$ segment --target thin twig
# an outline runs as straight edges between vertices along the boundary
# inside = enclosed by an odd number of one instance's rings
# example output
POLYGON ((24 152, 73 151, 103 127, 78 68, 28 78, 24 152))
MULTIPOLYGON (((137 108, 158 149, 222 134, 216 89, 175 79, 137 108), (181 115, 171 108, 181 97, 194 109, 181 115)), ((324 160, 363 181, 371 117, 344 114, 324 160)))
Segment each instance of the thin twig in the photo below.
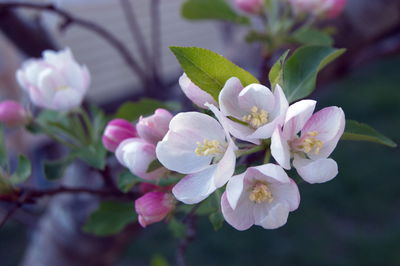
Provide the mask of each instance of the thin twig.
POLYGON ((155 80, 159 80, 162 63, 161 56, 162 58, 161 49, 161 23, 160 4, 160 0, 151 0, 150 5, 150 15, 152 19, 151 30, 152 40, 151 38, 152 44, 152 69, 155 80))
POLYGON ((146 84, 146 74, 137 62, 126 46, 111 33, 104 28, 90 21, 86 20, 76 17, 67 11, 63 9, 59 8, 52 4, 29 3, 25 2, 21 2, 9 1, 10 2, 0 3, 0 11, 2 10, 20 8, 26 8, 43 11, 54 13, 58 15, 64 19, 63 23, 60 26, 60 30, 63 31, 67 29, 71 25, 75 24, 87 29, 95 33, 101 37, 105 40, 111 45, 119 52, 126 63, 135 74, 139 77, 143 84, 146 84))
POLYGON ((144 64, 148 66, 149 67, 151 67, 151 61, 148 50, 147 50, 144 36, 135 15, 131 0, 120 0, 120 3, 128 25, 130 29, 131 34, 133 38, 133 40, 136 44, 142 58, 144 64))
POLYGON ((6 223, 15 213, 21 206, 19 203, 17 203, 9 210, 8 211, 0 222, 0 230, 6 223))
POLYGON ((194 206, 188 214, 184 217, 182 221, 186 226, 186 230, 185 237, 181 239, 178 245, 176 253, 176 262, 178 266, 186 266, 185 257, 185 253, 190 243, 194 239, 196 232, 195 224, 196 220, 196 216, 195 213, 199 207, 201 205, 199 204, 195 206, 194 206))

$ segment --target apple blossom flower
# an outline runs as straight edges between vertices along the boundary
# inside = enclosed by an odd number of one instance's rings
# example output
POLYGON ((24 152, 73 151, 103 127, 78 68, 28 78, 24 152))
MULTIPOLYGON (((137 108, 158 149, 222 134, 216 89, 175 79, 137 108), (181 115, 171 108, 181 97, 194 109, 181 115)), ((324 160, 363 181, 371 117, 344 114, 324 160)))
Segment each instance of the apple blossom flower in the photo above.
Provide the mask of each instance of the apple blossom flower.
POLYGON ((23 89, 28 92, 31 100, 35 105, 45 108, 61 111, 68 111, 80 105, 86 93, 90 83, 90 75, 86 67, 78 64, 75 60, 69 48, 58 52, 52 51, 44 51, 42 59, 31 59, 26 61, 16 74, 18 82, 23 89))
POLYGON ((11 100, 7 100, 0 102, 0 122, 1 122, 9 126, 14 126, 23 125, 28 122, 29 116, 27 112, 24 108, 23 108, 21 104, 15 101, 11 100))
POLYGON ((204 109, 205 108, 204 104, 209 103, 217 106, 218 105, 212 96, 206 92, 201 89, 190 80, 186 74, 187 73, 183 73, 181 77, 179 79, 179 84, 181 88, 184 93, 193 103, 199 107, 204 109))
POLYGON ((293 165, 296 169, 299 175, 308 183, 321 183, 329 181, 337 175, 338 169, 336 162, 332 159, 328 158, 335 148, 344 131, 345 125, 345 116, 342 109, 334 106, 325 108, 312 115, 316 102, 312 100, 303 100, 293 104, 289 107, 283 128, 276 128, 271 139, 271 154, 280 165, 286 169, 291 169, 290 161, 293 157, 293 165))
POLYGON ((157 146, 140 138, 130 138, 123 141, 118 147, 115 153, 117 159, 121 164, 129 169, 131 173, 140 177, 147 180, 154 180, 158 179, 164 175, 168 170, 163 167, 160 167, 152 171, 148 172, 147 171, 150 165, 153 161, 157 159, 155 150, 157 146))
POLYGON ((220 111, 215 108, 210 108, 218 118, 223 126, 228 130, 230 134, 239 139, 258 144, 260 139, 265 139, 270 138, 276 126, 284 121, 285 114, 288 107, 288 102, 283 92, 281 87, 277 85, 273 94, 266 86, 258 84, 251 84, 244 88, 238 78, 232 77, 226 83, 219 95, 220 111))
POLYGON ((245 12, 252 14, 259 14, 261 11, 264 5, 264 0, 235 0, 235 2, 234 2, 236 7, 245 12))
POLYGON ((296 14, 303 13, 307 13, 317 15, 324 15, 331 18, 338 16, 343 10, 346 4, 346 0, 289 0, 290 3, 293 9, 296 14))
POLYGON ((187 204, 194 204, 199 202, 207 197, 218 188, 223 186, 233 174, 236 160, 235 153, 236 147, 228 133, 224 129, 217 120, 207 115, 196 112, 188 112, 184 113, 180 113, 173 118, 170 123, 168 132, 162 141, 158 143, 156 150, 158 160, 168 169, 187 175, 176 184, 172 191, 175 197, 179 200, 187 204))
POLYGON ((169 124, 172 118, 172 114, 164 109, 160 108, 155 111, 156 112, 152 115, 144 118, 140 116, 139 122, 135 125, 138 132, 139 137, 145 140, 150 143, 157 144, 157 142, 162 140, 165 135, 168 131, 169 124))
POLYGON ((238 230, 245 230, 249 228, 253 225, 259 225, 266 229, 274 229, 282 226, 287 222, 288 214, 298 208, 300 201, 300 196, 298 188, 295 182, 290 178, 280 166, 273 164, 267 164, 248 168, 244 173, 232 177, 228 183, 226 190, 222 196, 221 201, 222 212, 225 219, 228 223, 238 230))
POLYGON ((157 191, 152 191, 154 192, 149 192, 139 198, 135 202, 135 209, 138 215, 138 220, 141 226, 145 227, 150 224, 154 223, 159 222, 165 218, 174 208, 176 204, 172 194, 167 192, 157 191))
POLYGON ((129 121, 122 119, 114 119, 108 123, 105 129, 103 134, 102 139, 103 144, 106 149, 114 153, 120 143, 125 140, 130 138, 134 138, 137 137, 137 132, 134 126, 129 121))

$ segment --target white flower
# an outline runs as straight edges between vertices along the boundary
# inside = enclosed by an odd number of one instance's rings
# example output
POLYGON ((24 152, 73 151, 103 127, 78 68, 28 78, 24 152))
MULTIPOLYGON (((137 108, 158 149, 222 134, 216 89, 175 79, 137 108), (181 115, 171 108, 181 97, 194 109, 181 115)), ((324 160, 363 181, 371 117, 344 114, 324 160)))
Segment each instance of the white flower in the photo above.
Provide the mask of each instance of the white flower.
POLYGON ((66 111, 70 110, 80 105, 86 93, 90 83, 90 75, 86 67, 78 64, 75 60, 69 48, 59 52, 51 51, 44 51, 42 59, 31 59, 25 62, 22 67, 16 73, 17 79, 20 85, 29 95, 32 102, 36 105, 53 110, 66 111))
POLYGON ((334 106, 325 108, 312 115, 316 102, 311 100, 302 100, 290 106, 282 129, 276 128, 271 139, 271 152, 276 161, 285 169, 290 169, 290 159, 294 157, 293 165, 301 177, 306 181, 310 183, 320 183, 328 181, 335 177, 339 171, 336 162, 332 159, 328 158, 335 148, 344 131, 345 125, 345 116, 342 109, 334 106))
POLYGON ((285 172, 280 166, 273 164, 267 164, 249 168, 242 174, 234 176, 230 179, 225 192, 222 196, 221 202, 222 212, 225 219, 228 223, 238 230, 245 230, 249 228, 253 225, 259 225, 266 229, 274 229, 283 226, 287 221, 289 212, 296 210, 300 202, 300 196, 298 188, 295 182, 287 176, 285 172))
POLYGON ((235 138, 258 144, 260 139, 265 139, 270 138, 276 126, 284 121, 285 114, 288 107, 288 102, 280 86, 277 85, 273 94, 266 86, 258 84, 251 84, 244 88, 238 78, 232 77, 226 83, 220 93, 219 97, 220 111, 215 108, 211 108, 222 124, 235 138))
POLYGON ((173 189, 174 196, 179 200, 187 204, 192 204, 200 202, 207 197, 218 188, 224 185, 233 174, 236 160, 235 153, 236 147, 229 135, 215 119, 207 115, 196 112, 187 112, 185 113, 180 113, 173 118, 170 123, 168 132, 162 141, 158 143, 156 150, 158 160, 167 168, 180 173, 187 174, 173 189))
POLYGON ((181 88, 184 93, 193 103, 199 107, 204 109, 205 107, 205 103, 208 103, 216 105, 218 104, 216 102, 211 95, 201 89, 196 85, 187 77, 186 73, 183 73, 181 77, 179 79, 179 84, 181 88))

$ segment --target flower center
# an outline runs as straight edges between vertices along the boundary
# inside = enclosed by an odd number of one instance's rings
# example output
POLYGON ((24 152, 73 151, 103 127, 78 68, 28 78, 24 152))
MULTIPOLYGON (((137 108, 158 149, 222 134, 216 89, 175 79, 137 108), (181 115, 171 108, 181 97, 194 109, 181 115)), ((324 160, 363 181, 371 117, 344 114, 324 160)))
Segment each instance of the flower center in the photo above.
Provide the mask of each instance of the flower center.
POLYGON ((206 139, 205 138, 203 142, 197 142, 197 146, 195 150, 195 154, 199 156, 203 156, 218 155, 224 153, 224 148, 219 141, 215 140, 211 140, 206 139))
POLYGON ((254 105, 251 109, 251 110, 250 114, 243 116, 243 118, 242 119, 249 124, 252 128, 256 129, 268 123, 268 112, 255 106, 254 105))
POLYGON ((56 91, 60 91, 65 90, 69 88, 68 86, 64 85, 65 86, 60 86, 53 89, 56 91))
POLYGON ((256 203, 265 203, 263 202, 271 203, 273 200, 274 199, 271 191, 269 187, 266 183, 258 182, 253 186, 253 187, 250 193, 249 198, 252 201, 256 203))
POLYGON ((323 146, 323 142, 317 139, 316 137, 319 133, 316 131, 311 131, 307 133, 307 137, 303 139, 301 143, 299 144, 297 148, 301 150, 305 150, 303 151, 307 153, 314 151, 315 155, 319 154, 320 150, 323 146))

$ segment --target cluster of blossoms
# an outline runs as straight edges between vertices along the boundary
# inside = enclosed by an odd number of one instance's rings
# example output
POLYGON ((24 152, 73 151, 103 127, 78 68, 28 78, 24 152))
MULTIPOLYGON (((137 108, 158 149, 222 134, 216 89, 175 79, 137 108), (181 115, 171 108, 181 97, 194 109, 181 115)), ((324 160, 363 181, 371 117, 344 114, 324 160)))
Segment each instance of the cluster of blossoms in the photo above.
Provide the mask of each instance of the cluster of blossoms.
MULTIPOLYGON (((346 4, 346 0, 287 0, 293 11, 296 15, 308 14, 316 16, 324 16, 329 18, 333 18, 341 14, 346 4)), ((247 13, 254 14, 260 14, 264 8, 264 0, 235 0, 235 6, 239 9, 247 13)))
MULTIPOLYGON (((208 94, 192 83, 184 73, 179 81, 183 91, 197 106, 211 110, 217 119, 200 112, 183 112, 173 116, 165 110, 159 109, 150 117, 139 119, 135 130, 129 122, 113 121, 107 126, 103 140, 106 147, 115 147, 115 143, 119 143, 116 152, 116 158, 134 174, 144 179, 153 180, 161 179, 172 171, 185 175, 172 189, 172 193, 176 199, 186 204, 197 204, 205 199, 216 190, 227 185, 221 199, 221 208, 225 220, 238 230, 244 230, 255 224, 270 229, 278 228, 286 223, 289 212, 296 210, 299 206, 300 196, 297 185, 286 173, 284 169, 290 169, 292 164, 303 179, 309 183, 322 183, 334 178, 338 173, 336 161, 328 158, 336 146, 344 130, 345 118, 342 109, 335 107, 328 107, 313 114, 316 102, 311 100, 303 100, 289 105, 281 87, 277 85, 273 92, 263 85, 255 84, 243 87, 239 79, 233 77, 228 80, 219 95, 218 103, 208 94), (270 149, 277 164, 266 164, 249 168, 239 175, 234 175, 237 158, 247 149, 238 149, 243 143, 266 150, 270 149), (164 166, 150 172, 146 172, 153 160, 158 160, 164 166)), ((175 206, 169 189, 160 192, 160 186, 157 190, 146 194, 136 202, 136 208, 143 226, 163 219, 175 206)))

